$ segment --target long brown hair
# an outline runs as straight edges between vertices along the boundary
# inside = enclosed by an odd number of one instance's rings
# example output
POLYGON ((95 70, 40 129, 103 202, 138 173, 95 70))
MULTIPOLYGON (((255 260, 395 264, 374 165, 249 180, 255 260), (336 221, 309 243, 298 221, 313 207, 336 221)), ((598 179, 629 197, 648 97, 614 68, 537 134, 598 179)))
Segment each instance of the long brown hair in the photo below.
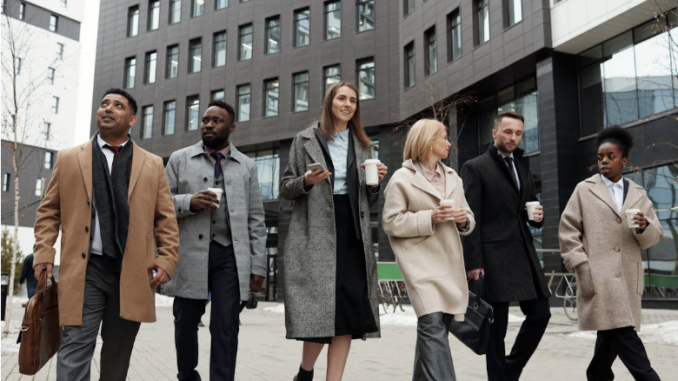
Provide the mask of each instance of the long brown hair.
POLYGON ((359 92, 355 85, 343 81, 332 84, 326 94, 323 103, 323 109, 319 123, 319 129, 324 138, 329 141, 333 140, 335 134, 334 125, 335 118, 332 112, 332 103, 338 89, 345 86, 354 91, 356 95, 356 108, 353 116, 348 123, 348 127, 350 131, 358 140, 364 148, 370 148, 371 141, 365 132, 362 125, 360 114, 360 109, 359 92))

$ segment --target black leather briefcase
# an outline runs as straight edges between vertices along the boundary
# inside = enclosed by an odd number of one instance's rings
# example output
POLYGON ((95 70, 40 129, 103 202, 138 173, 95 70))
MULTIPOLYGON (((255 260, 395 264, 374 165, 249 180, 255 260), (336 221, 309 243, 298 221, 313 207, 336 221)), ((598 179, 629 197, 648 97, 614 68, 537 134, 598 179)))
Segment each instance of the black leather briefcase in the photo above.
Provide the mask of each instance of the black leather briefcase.
POLYGON ((469 280, 469 300, 464 321, 462 322, 452 321, 449 327, 451 333, 474 352, 479 355, 486 354, 490 336, 490 332, 494 319, 493 309, 491 305, 484 300, 484 279, 481 274, 478 281, 469 280))

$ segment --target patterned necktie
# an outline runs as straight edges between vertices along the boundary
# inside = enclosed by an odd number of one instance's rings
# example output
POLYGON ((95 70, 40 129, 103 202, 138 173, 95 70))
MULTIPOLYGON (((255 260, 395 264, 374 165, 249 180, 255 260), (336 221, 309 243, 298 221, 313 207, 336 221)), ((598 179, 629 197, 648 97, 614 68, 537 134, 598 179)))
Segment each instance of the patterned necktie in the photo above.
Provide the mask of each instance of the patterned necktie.
POLYGON ((111 164, 111 173, 112 173, 115 160, 118 154, 123 147, 124 146, 116 146, 114 147, 107 144, 106 143, 103 147, 113 152, 114 154, 113 160, 111 164))
POLYGON ((222 175, 222 170, 221 161, 224 156, 219 152, 213 152, 211 155, 216 161, 214 168, 214 174, 215 172, 214 178, 217 179, 222 175))

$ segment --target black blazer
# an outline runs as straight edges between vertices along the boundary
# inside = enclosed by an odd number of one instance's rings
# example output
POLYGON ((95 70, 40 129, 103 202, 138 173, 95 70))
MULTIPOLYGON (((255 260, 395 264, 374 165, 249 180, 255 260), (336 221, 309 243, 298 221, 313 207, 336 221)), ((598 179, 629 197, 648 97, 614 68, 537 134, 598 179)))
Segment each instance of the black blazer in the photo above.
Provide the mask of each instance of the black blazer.
POLYGON ((540 228, 542 224, 528 220, 525 204, 529 201, 537 201, 534 183, 527 160, 523 156, 523 151, 519 149, 514 152, 514 162, 520 181, 519 191, 508 167, 493 144, 486 153, 465 163, 461 170, 461 174, 467 201, 476 218, 476 228, 470 235, 462 237, 466 271, 481 268, 485 269, 486 297, 490 302, 501 302, 529 300, 545 297, 550 295, 532 240, 532 236, 527 225, 540 228))

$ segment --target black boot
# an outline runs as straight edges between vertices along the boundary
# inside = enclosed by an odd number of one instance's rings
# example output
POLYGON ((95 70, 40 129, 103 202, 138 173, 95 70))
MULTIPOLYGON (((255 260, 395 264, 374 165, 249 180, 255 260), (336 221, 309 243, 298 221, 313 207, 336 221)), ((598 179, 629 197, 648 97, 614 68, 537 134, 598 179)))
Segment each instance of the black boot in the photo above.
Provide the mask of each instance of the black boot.
POLYGON ((301 366, 300 366, 298 374, 294 377, 293 381, 312 381, 313 379, 313 374, 314 374, 313 370, 309 371, 304 370, 301 366))

